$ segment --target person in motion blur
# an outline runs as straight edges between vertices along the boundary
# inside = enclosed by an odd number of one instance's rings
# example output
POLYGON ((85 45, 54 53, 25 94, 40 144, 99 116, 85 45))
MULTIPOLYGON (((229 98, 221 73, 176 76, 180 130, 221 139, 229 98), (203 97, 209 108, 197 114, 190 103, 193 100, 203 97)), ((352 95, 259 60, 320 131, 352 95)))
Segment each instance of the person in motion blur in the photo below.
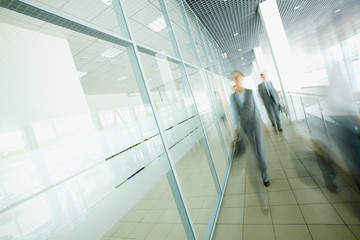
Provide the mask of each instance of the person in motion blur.
POLYGON ((260 166, 263 183, 267 188, 270 184, 270 181, 268 175, 266 154, 265 149, 263 132, 265 127, 266 131, 269 132, 267 121, 268 117, 264 106, 257 91, 254 91, 249 89, 245 89, 243 82, 244 82, 244 75, 239 71, 237 70, 231 73, 231 79, 235 80, 234 92, 231 96, 231 113, 232 120, 235 125, 235 132, 239 131, 238 127, 241 127, 245 133, 251 146, 253 149, 260 166))
POLYGON ((280 112, 280 99, 272 83, 266 80, 266 75, 263 73, 260 75, 263 81, 262 83, 258 85, 258 90, 266 108, 267 112, 273 127, 277 126, 278 130, 282 133, 283 129, 281 125, 280 115, 279 110, 280 112))

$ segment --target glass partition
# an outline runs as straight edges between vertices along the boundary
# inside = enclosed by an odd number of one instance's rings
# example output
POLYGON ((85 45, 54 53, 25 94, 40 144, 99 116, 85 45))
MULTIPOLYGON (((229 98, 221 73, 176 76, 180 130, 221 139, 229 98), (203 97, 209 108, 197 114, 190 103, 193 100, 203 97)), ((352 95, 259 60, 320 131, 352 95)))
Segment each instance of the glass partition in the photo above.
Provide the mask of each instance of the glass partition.
POLYGON ((151 93, 157 110, 160 123, 165 131, 166 138, 174 166, 179 179, 179 183, 182 189, 185 202, 189 209, 191 219, 195 227, 197 235, 200 239, 205 235, 208 224, 212 224, 210 220, 212 212, 215 206, 218 193, 216 189, 217 179, 213 179, 211 169, 212 160, 208 158, 206 141, 201 126, 201 121, 197 113, 195 104, 181 64, 170 60, 159 54, 152 55, 140 51, 140 57, 151 93))
POLYGON ((224 149, 224 143, 222 134, 217 119, 217 114, 210 97, 208 91, 204 76, 200 72, 199 70, 191 67, 187 67, 187 72, 197 106, 206 134, 210 148, 214 161, 217 172, 218 177, 222 185, 224 181, 225 172, 227 168, 227 156, 226 149, 224 149))
POLYGON ((199 239, 209 239, 213 231, 229 166, 223 135, 228 131, 222 122, 224 112, 218 87, 214 81, 209 84, 196 59, 195 50, 199 53, 202 65, 207 67, 208 57, 202 44, 208 36, 201 36, 199 29, 203 27, 189 10, 187 5, 175 0, 154 1, 124 0, 120 1, 88 0, 81 4, 75 0, 65 1, 34 0, 29 2, 13 1, 9 4, 0 1, 0 74, 3 80, 0 84, 0 217, 3 221, 0 225, 0 239, 184 239, 190 236, 194 226, 195 236, 199 239), (175 54, 174 43, 178 43, 184 61, 193 67, 186 67, 175 54), (169 15, 176 42, 170 33, 164 18, 169 15), (124 27, 130 30, 134 39, 130 39, 124 27))

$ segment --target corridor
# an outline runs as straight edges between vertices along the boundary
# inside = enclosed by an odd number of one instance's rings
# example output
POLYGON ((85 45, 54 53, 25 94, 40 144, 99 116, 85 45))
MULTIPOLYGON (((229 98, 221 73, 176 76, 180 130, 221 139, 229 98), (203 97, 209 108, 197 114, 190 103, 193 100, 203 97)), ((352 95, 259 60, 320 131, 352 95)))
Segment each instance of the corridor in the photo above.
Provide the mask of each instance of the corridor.
POLYGON ((266 147, 268 159, 269 175, 272 184, 266 189, 260 181, 254 182, 253 179, 259 179, 260 173, 254 172, 254 157, 252 152, 247 150, 244 155, 233 160, 228 182, 213 239, 227 239, 246 240, 259 239, 266 240, 274 239, 278 240, 293 239, 305 240, 312 239, 317 240, 324 239, 328 240, 337 239, 347 240, 354 239, 360 239, 360 195, 338 175, 337 180, 341 192, 332 194, 325 186, 321 170, 310 148, 305 142, 301 143, 297 137, 299 132, 304 133, 305 129, 296 129, 292 126, 286 126, 283 133, 272 132, 266 136, 266 147))

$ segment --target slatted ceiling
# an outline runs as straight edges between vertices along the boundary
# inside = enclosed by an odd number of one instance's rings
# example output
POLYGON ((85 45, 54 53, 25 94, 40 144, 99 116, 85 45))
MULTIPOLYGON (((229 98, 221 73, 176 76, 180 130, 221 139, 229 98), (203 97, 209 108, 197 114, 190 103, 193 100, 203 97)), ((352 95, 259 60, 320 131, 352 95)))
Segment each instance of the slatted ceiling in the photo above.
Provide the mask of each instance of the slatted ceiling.
MULTIPOLYGON (((241 68, 244 62, 240 57, 247 56, 244 60, 248 68, 244 70, 245 74, 250 74, 251 64, 254 59, 254 55, 244 55, 248 52, 251 52, 253 48, 266 44, 266 38, 257 9, 259 4, 265 0, 227 0, 226 2, 223 0, 202 1, 196 0, 186 0, 187 3, 212 35, 223 51, 227 53, 228 58, 235 68, 241 68), (239 36, 233 37, 235 32, 239 32, 239 36), (241 48, 241 53, 237 50, 241 48), (251 59, 246 58, 252 56, 251 59)), ((320 29, 328 29, 330 24, 337 21, 334 11, 341 8, 342 14, 347 15, 346 13, 354 11, 354 7, 359 10, 360 0, 278 0, 279 11, 282 17, 284 27, 287 31, 288 38, 291 46, 294 42, 301 40, 307 42, 303 45, 310 47, 320 37, 310 37, 312 31, 320 31, 320 29), (293 9, 298 6, 301 7, 296 10, 293 9), (308 39, 313 39, 312 42, 308 39)), ((360 24, 348 17, 348 21, 343 21, 338 28, 342 30, 345 29, 353 29, 353 31, 346 31, 347 35, 355 34, 360 31, 354 25, 359 26, 360 24)), ((335 43, 341 38, 335 39, 329 35, 330 40, 323 44, 323 48, 335 43)), ((358 21, 360 14, 349 14, 358 21)), ((321 39, 327 39, 324 35, 321 39)))

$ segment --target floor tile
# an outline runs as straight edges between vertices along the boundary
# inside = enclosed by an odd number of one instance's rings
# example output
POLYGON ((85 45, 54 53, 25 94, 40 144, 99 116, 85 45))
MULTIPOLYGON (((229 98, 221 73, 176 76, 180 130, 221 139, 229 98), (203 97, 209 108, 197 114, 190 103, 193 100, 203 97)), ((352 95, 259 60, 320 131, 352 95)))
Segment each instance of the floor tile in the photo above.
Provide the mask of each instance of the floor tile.
POLYGON ((360 239, 360 225, 350 225, 348 226, 354 235, 357 239, 360 239))
POLYGON ((304 167, 301 161, 299 160, 293 160, 289 161, 282 161, 281 164, 283 167, 283 169, 301 168, 305 168, 304 167))
POLYGON ((215 230, 213 239, 216 240, 241 240, 242 238, 243 229, 243 225, 224 225, 218 224, 215 230))
POLYGON ((305 218, 306 223, 309 224, 343 224, 343 222, 339 215, 337 213, 330 204, 309 204, 307 205, 300 205, 300 208, 305 218))
POLYGON ((228 208, 222 207, 220 211, 217 223, 220 224, 239 224, 243 223, 243 219, 244 209, 242 208, 228 208))
POLYGON ((271 206, 271 212, 274 225, 275 224, 305 224, 305 221, 303 216, 298 205, 288 205, 286 206, 271 206))
POLYGON ((245 196, 245 205, 246 207, 255 206, 262 206, 269 205, 268 193, 267 192, 264 192, 260 193, 246 193, 245 196))
POLYGON ((279 179, 283 179, 287 178, 287 177, 283 169, 279 169, 281 170, 269 170, 268 172, 269 178, 273 179, 271 180, 279 179))
POLYGON ((313 179, 312 177, 301 177, 297 178, 289 178, 289 182, 291 186, 292 189, 302 189, 313 188, 317 188, 317 184, 316 183, 313 179))
POLYGON ((310 176, 308 172, 305 168, 293 168, 291 169, 284 169, 285 172, 288 178, 294 178, 305 177, 310 176))
POLYGON ((331 192, 326 188, 321 188, 322 191, 332 204, 333 203, 337 203, 356 202, 360 202, 360 195, 350 187, 343 186, 345 187, 339 187, 340 192, 339 193, 335 193, 331 192))
POLYGON ((137 225, 137 223, 127 222, 125 222, 120 224, 118 229, 117 230, 113 235, 113 237, 121 237, 126 238, 130 235, 137 225))
POLYGON ((333 204, 333 206, 337 212, 346 224, 360 224, 360 203, 339 203, 337 204, 333 204))
POLYGON ((271 183, 269 187, 266 189, 269 191, 274 191, 289 190, 291 189, 290 185, 287 179, 279 179, 271 180, 271 177, 270 179, 271 183))
POLYGON ((150 223, 140 223, 138 224, 137 224, 133 231, 131 233, 128 237, 129 238, 141 239, 145 239, 148 235, 153 229, 155 225, 156 224, 150 223))
POLYGON ((244 207, 244 194, 236 194, 232 195, 226 195, 223 199, 222 207, 244 207))
POLYGON ((182 224, 175 224, 170 230, 168 234, 165 239, 168 240, 182 240, 187 239, 186 233, 182 224))
POLYGON ((290 240, 288 239, 295 240, 312 240, 312 238, 307 226, 305 225, 274 225, 276 240, 290 240))
POLYGON ((347 226, 343 225, 333 225, 330 227, 327 225, 309 225, 309 228, 314 240, 355 240, 354 236, 347 226))
POLYGON ((259 207, 246 207, 244 211, 244 224, 272 224, 272 222, 270 210, 269 208, 259 207))
POLYGON ((227 185, 225 194, 241 194, 245 192, 245 185, 244 183, 242 184, 237 184, 227 185))
POLYGON ((287 190, 283 191, 269 192, 269 199, 270 205, 282 205, 293 204, 297 204, 295 197, 292 190, 287 190))
POLYGON ((300 189, 294 190, 294 193, 299 204, 318 203, 330 203, 320 189, 314 188, 310 188, 312 189, 300 189))
POLYGON ((168 234, 169 233, 172 226, 174 225, 170 224, 167 224, 164 223, 160 224, 156 224, 152 229, 148 235, 146 236, 146 240, 161 240, 165 239, 168 234))
POLYGON ((274 230, 272 225, 244 225, 244 240, 275 240, 274 230))

